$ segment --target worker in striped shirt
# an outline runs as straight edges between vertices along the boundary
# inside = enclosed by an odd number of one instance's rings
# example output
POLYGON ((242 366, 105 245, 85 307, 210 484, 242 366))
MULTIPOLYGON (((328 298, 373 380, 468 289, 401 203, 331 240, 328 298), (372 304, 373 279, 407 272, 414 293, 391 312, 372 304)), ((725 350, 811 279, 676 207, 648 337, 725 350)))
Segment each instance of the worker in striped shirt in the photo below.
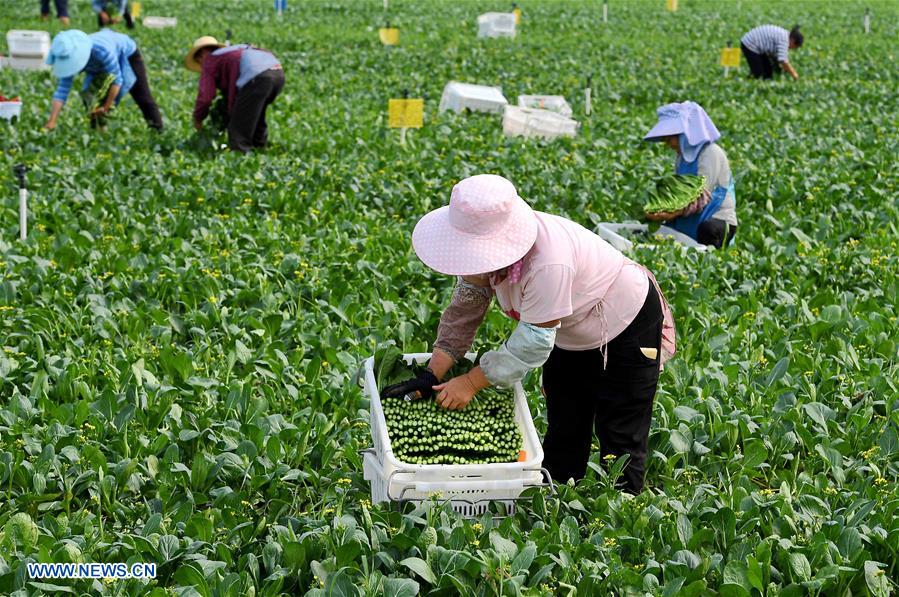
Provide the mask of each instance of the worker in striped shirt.
POLYGON ((88 90, 94 78, 111 76, 113 80, 101 105, 91 112, 92 120, 105 115, 129 92, 151 128, 161 131, 163 127, 162 117, 150 90, 144 63, 135 41, 128 36, 108 29, 104 29, 90 35, 78 30, 67 30, 56 35, 52 42, 46 63, 52 66, 54 75, 59 79, 58 86, 53 98, 50 117, 44 127, 50 131, 56 127, 59 115, 68 98, 76 75, 85 72, 84 90, 88 90))
POLYGON ((763 25, 753 29, 744 35, 741 41, 741 48, 749 66, 752 78, 771 79, 778 63, 782 69, 790 74, 795 81, 800 77, 789 61, 788 51, 802 46, 804 38, 797 25, 789 32, 784 28, 773 25, 763 25))

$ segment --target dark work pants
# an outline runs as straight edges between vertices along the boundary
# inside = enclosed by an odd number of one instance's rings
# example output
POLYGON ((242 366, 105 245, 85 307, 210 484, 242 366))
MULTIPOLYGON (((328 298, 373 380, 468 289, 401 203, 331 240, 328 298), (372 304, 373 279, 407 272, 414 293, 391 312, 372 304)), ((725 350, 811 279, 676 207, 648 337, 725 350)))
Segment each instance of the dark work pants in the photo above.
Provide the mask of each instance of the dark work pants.
POLYGON ((751 76, 755 78, 772 79, 774 71, 777 66, 772 58, 766 55, 756 53, 749 49, 745 44, 741 43, 741 49, 750 69, 751 76))
MULTIPOLYGON (((68 0, 54 0, 57 18, 68 18, 68 0)), ((50 12, 50 0, 41 0, 41 7, 40 11, 42 16, 49 16, 50 12)))
POLYGON ((556 481, 565 482, 570 478, 581 479, 585 474, 594 432, 599 440, 601 457, 629 455, 629 460, 619 481, 619 487, 632 493, 638 493, 643 489, 648 439, 652 409, 659 376, 663 312, 658 292, 651 283, 643 306, 636 318, 624 331, 608 343, 608 363, 604 370, 601 350, 570 351, 555 347, 543 368, 543 383, 547 407, 548 427, 544 440, 544 465, 556 481), (650 359, 641 352, 640 347, 656 349, 656 358, 650 359))
POLYGON ((265 147, 268 140, 268 131, 266 119, 266 111, 268 107, 282 91, 285 81, 283 70, 279 69, 269 69, 256 76, 238 90, 231 111, 228 130, 230 148, 235 151, 248 152, 255 148, 265 147))
POLYGON ((139 51, 136 51, 129 59, 129 63, 136 76, 136 81, 130 91, 130 94, 141 111, 146 121, 151 128, 161 131, 163 127, 163 121, 158 107, 151 93, 148 80, 145 66, 139 51))
POLYGON ((709 218, 699 225, 697 231, 697 240, 700 244, 713 246, 719 249, 728 244, 735 235, 737 227, 724 221, 713 218, 709 218))

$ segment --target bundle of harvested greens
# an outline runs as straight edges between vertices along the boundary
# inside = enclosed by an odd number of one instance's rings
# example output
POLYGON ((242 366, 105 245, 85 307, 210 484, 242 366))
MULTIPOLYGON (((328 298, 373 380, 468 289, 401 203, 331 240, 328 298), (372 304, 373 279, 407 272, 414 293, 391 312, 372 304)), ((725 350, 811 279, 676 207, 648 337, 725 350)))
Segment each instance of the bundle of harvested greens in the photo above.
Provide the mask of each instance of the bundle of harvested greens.
POLYGON ((115 105, 105 114, 94 115, 94 112, 104 105, 111 87, 115 80, 115 76, 111 74, 103 76, 96 76, 92 78, 86 90, 81 92, 81 97, 87 111, 87 116, 91 123, 91 127, 105 127, 115 105))
POLYGON ((657 221, 670 220, 678 217, 690 215, 700 212, 708 203, 710 199, 709 193, 705 189, 705 177, 689 175, 672 175, 661 178, 657 183, 655 190, 650 193, 648 202, 644 205, 644 214, 647 219, 657 221))

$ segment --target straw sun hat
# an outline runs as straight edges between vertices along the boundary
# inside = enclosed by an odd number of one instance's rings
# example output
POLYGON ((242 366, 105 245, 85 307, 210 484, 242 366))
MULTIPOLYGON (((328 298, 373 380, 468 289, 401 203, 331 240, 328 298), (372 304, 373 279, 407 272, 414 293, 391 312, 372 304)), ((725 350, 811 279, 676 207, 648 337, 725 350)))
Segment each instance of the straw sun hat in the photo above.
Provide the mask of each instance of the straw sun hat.
POLYGON ((484 174, 466 178, 453 187, 449 204, 424 215, 416 225, 412 237, 413 248, 423 263, 438 272, 450 275, 472 275, 489 273, 514 264, 530 250, 537 238, 538 226, 536 214, 518 194, 511 182, 501 176, 484 174))
POLYGON ((192 47, 187 54, 184 61, 186 68, 197 73, 201 71, 201 65, 196 59, 196 55, 202 48, 219 48, 224 47, 224 44, 220 43, 217 39, 211 36, 202 36, 195 41, 192 47))

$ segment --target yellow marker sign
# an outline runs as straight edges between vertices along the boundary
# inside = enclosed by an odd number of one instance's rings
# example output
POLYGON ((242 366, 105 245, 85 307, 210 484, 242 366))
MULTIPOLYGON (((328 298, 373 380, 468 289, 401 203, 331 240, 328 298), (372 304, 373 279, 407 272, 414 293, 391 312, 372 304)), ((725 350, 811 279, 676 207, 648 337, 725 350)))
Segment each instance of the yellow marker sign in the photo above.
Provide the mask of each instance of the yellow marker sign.
POLYGON ((140 17, 141 11, 141 2, 131 2, 131 13, 132 17, 136 19, 140 17))
POLYGON ((741 52, 739 48, 724 48, 721 50, 720 63, 721 66, 727 68, 735 68, 740 66, 740 54, 741 52))
POLYGON ((673 12, 678 10, 678 0, 666 0, 666 9, 673 12))
POLYGON ((388 103, 388 124, 390 128, 421 128, 423 125, 423 99, 390 99, 388 103))
POLYGON ((517 7, 512 11, 515 16, 515 23, 516 25, 520 25, 521 21, 521 10, 517 7))
POLYGON ((399 29, 395 27, 388 28, 379 28, 379 35, 381 43, 389 46, 398 45, 399 41, 399 29))

